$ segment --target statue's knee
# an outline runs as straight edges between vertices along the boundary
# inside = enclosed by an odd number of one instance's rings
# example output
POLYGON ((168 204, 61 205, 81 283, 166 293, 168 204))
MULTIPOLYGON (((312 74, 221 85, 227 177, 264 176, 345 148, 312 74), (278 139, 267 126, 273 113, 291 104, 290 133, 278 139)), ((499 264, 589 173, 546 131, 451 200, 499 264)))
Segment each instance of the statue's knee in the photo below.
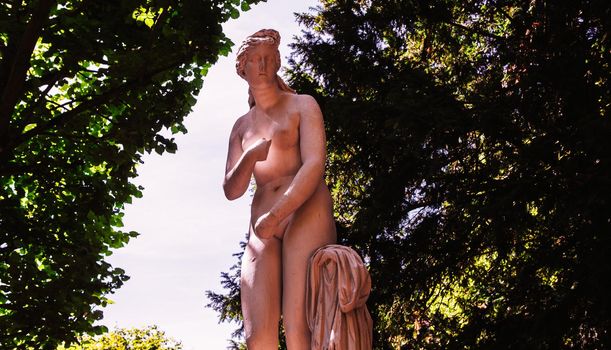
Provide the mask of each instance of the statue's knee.
POLYGON ((278 345, 278 333, 277 329, 273 330, 260 329, 254 328, 255 329, 245 330, 245 338, 248 350, 267 349, 276 349, 278 345))
POLYGON ((310 332, 306 322, 294 321, 289 321, 283 320, 284 331, 287 342, 287 344, 295 343, 299 344, 305 341, 309 341, 310 336, 310 332))

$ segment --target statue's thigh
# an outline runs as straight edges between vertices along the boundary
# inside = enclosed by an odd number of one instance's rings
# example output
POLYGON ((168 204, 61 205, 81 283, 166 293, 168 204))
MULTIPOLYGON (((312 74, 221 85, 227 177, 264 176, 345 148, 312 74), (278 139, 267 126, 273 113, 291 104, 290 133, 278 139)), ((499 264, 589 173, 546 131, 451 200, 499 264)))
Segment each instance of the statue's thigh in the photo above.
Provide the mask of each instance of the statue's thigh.
POLYGON ((242 258, 241 275, 241 299, 246 335, 259 335, 264 334, 276 337, 280 318, 281 298, 281 241, 275 238, 260 240, 251 232, 249 240, 242 258))
POLYGON ((316 206, 311 212, 307 209, 296 213, 292 221, 289 225, 284 236, 282 249, 283 275, 283 298, 282 302, 283 320, 286 328, 307 329, 305 310, 305 300, 307 265, 311 256, 315 250, 325 245, 335 243, 336 237, 334 223, 330 213, 317 213, 316 206))

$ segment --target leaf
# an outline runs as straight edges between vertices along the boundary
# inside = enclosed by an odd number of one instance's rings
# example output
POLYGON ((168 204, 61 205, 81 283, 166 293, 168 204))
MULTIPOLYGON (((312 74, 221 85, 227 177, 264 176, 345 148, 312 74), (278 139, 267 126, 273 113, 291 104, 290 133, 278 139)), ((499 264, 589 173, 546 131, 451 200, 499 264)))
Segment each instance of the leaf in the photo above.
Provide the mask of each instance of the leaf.
POLYGON ((29 123, 31 124, 27 124, 24 128, 22 132, 23 133, 25 133, 37 127, 37 124, 35 123, 29 123))

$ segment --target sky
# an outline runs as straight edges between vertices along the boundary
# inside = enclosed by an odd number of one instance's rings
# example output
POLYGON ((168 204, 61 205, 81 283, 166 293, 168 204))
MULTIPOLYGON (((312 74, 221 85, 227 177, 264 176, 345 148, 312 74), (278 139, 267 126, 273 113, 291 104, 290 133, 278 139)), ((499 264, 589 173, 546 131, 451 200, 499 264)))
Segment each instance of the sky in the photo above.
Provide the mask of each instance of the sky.
POLYGON ((139 166, 135 183, 144 187, 143 197, 126 206, 124 221, 126 231, 138 231, 140 236, 130 241, 126 247, 117 250, 107 259, 113 266, 125 269, 131 279, 113 294, 108 296, 114 303, 104 309, 104 319, 100 322, 110 328, 141 327, 156 325, 169 336, 182 342, 184 349, 225 349, 236 324, 218 323, 218 313, 204 306, 209 302, 205 295, 205 290, 222 291, 219 275, 237 261, 232 255, 240 250, 239 242, 244 239, 248 227, 250 198, 248 193, 238 200, 229 201, 224 197, 222 186, 229 133, 236 119, 248 111, 246 82, 235 73, 235 56, 237 49, 244 38, 262 28, 274 28, 282 35, 280 50, 284 65, 290 52, 288 45, 301 30, 292 13, 308 12, 309 8, 318 5, 316 0, 269 0, 254 6, 238 18, 223 25, 225 35, 235 43, 232 53, 220 59, 209 71, 193 111, 184 121, 189 133, 175 135, 178 148, 177 154, 145 155, 144 164, 139 166))

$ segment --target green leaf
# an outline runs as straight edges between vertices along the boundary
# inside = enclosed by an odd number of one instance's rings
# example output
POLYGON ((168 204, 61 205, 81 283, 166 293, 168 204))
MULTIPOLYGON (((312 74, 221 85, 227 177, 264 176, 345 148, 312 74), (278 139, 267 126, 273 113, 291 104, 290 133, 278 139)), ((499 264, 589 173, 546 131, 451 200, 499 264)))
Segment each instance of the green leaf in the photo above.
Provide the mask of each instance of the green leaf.
POLYGON ((38 125, 35 123, 29 123, 31 124, 27 124, 24 128, 22 132, 23 133, 25 133, 35 128, 38 125))

